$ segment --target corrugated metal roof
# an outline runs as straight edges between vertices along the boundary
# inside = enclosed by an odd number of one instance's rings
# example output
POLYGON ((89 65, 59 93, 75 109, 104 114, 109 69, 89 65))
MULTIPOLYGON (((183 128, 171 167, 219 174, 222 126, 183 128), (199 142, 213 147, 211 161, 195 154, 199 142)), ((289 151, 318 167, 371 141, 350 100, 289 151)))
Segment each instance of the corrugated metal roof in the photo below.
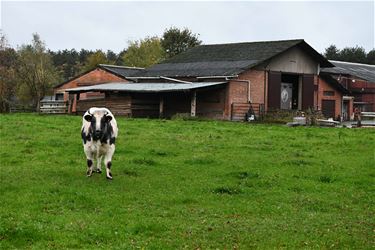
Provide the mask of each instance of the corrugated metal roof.
POLYGON ((117 82, 115 83, 111 83, 95 85, 91 86, 83 87, 68 89, 65 91, 74 93, 75 92, 88 92, 92 91, 96 92, 101 91, 109 91, 132 92, 167 92, 188 91, 194 89, 202 88, 220 85, 227 83, 228 82, 207 82, 185 83, 123 83, 117 82))
POLYGON ((321 71, 323 72, 335 74, 351 75, 368 81, 374 83, 375 83, 375 65, 362 64, 358 63, 354 63, 330 60, 331 63, 335 65, 335 67, 331 68, 322 68, 321 71))

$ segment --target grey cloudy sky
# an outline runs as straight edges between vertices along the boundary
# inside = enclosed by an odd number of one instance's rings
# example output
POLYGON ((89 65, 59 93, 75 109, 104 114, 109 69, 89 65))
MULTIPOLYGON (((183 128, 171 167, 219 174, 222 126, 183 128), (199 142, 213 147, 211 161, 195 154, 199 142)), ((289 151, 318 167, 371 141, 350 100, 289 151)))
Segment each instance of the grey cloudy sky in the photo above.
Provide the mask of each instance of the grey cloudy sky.
POLYGON ((358 45, 363 47, 368 51, 374 48, 374 1, 325 1, 315 2, 295 1, 259 2, 255 1, 183 2, 142 2, 120 1, 111 2, 91 1, 78 2, 72 1, 53 2, 49 1, 36 2, 32 1, 25 2, 0 0, 1 8, 1 28, 6 35, 11 45, 15 46, 30 42, 32 33, 38 32, 51 50, 76 48, 112 50, 118 52, 127 46, 127 41, 139 39, 148 36, 161 36, 166 28, 173 26, 181 28, 186 27, 199 34, 201 39, 205 44, 302 38, 321 53, 331 44, 335 44, 339 48, 358 45))

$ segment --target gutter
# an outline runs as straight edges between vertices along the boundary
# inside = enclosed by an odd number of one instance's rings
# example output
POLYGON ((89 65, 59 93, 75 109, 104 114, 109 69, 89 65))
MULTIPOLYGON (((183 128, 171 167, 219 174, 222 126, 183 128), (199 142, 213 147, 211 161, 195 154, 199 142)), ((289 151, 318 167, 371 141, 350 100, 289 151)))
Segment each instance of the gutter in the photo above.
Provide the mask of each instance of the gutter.
POLYGON ((232 75, 228 76, 205 76, 195 77, 198 79, 211 79, 224 78, 225 80, 229 80, 229 78, 235 78, 239 76, 237 75, 232 75))

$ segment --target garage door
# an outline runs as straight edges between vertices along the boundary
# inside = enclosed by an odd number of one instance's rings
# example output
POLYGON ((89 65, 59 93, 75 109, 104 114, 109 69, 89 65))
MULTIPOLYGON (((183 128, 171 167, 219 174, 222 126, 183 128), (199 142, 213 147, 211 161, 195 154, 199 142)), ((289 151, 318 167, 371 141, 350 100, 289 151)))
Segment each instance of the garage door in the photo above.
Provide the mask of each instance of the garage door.
POLYGON ((322 100, 322 111, 323 115, 327 118, 335 118, 335 100, 322 100))

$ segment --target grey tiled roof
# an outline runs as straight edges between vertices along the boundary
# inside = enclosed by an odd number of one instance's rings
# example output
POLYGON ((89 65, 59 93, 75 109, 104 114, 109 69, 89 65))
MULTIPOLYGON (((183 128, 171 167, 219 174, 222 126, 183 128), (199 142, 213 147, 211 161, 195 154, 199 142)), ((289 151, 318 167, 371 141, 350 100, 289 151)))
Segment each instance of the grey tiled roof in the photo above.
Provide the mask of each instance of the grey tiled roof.
POLYGON ((331 63, 335 65, 335 67, 331 68, 322 68, 321 71, 323 72, 335 74, 351 75, 368 81, 374 83, 375 83, 375 65, 362 64, 358 63, 354 63, 330 60, 331 63))
POLYGON ((217 76, 236 75, 252 67, 272 58, 293 47, 298 46, 315 59, 323 66, 328 67, 332 66, 326 59, 317 52, 302 39, 296 40, 271 41, 259 42, 240 43, 224 44, 202 45, 189 49, 189 50, 144 70, 133 76, 165 76, 169 77, 198 76, 217 76))
POLYGON ((99 64, 99 67, 122 77, 132 76, 137 73, 144 69, 142 68, 130 67, 113 65, 99 64))

